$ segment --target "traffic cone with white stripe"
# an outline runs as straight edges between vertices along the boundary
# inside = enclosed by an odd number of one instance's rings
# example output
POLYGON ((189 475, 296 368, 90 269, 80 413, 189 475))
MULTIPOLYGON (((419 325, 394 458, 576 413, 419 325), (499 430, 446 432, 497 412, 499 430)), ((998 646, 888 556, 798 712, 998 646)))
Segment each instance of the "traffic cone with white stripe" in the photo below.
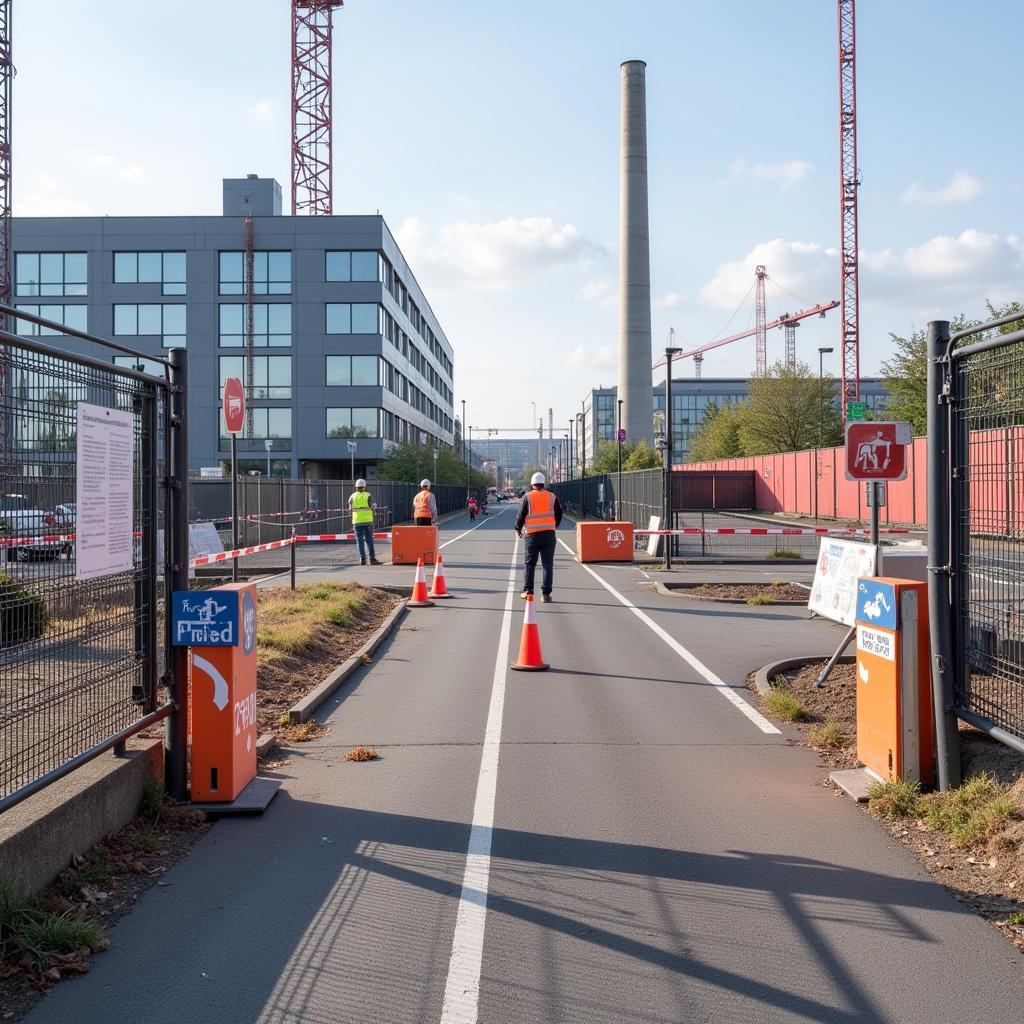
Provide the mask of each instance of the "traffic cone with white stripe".
POLYGON ((446 585, 446 581, 442 556, 437 553, 431 589, 429 596, 432 599, 451 599, 454 595, 448 592, 446 585))
POLYGON ((525 671, 542 671, 548 669, 549 665, 543 661, 533 595, 527 595, 526 600, 524 621, 520 648, 517 661, 510 666, 512 670, 525 671))
POLYGON ((411 598, 407 602, 407 607, 422 607, 433 606, 434 602, 429 599, 427 588, 423 557, 418 559, 415 579, 411 598))

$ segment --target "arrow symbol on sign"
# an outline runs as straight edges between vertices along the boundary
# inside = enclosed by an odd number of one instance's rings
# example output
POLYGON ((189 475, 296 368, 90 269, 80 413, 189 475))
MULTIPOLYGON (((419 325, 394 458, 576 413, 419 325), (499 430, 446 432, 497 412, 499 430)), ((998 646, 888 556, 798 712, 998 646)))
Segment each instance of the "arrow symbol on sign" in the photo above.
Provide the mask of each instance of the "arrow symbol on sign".
POLYGON ((193 655, 193 665, 209 676, 213 683, 214 690, 213 695, 213 702, 218 710, 224 710, 229 700, 227 682, 214 665, 207 660, 197 655, 193 655))

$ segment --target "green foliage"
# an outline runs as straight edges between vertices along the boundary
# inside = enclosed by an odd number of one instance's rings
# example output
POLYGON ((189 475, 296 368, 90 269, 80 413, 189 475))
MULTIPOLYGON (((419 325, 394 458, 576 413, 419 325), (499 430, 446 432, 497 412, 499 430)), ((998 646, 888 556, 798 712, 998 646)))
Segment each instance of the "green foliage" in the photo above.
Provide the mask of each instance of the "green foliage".
POLYGON ((645 439, 641 439, 633 445, 624 445, 623 466, 623 471, 632 471, 655 468, 662 468, 663 460, 645 439), (625 449, 629 449, 628 456, 625 449))
MULTIPOLYGON (((378 465, 377 476, 380 480, 407 482, 418 484, 424 478, 430 479, 433 484, 466 486, 467 480, 467 467, 461 460, 459 451, 439 446, 424 446, 412 443, 392 446, 386 459, 378 465), (434 458, 435 450, 437 454, 436 472, 434 458)), ((469 471, 469 487, 483 491, 494 482, 486 475, 475 469, 469 471)), ((368 489, 372 492, 373 482, 370 480, 368 489)))
POLYGON ((868 806, 871 813, 880 818, 902 818, 919 817, 921 813, 921 798, 920 782, 897 779, 873 784, 868 789, 868 806))
POLYGON ((794 722, 806 718, 806 710, 796 697, 790 692, 783 679, 780 677, 771 681, 771 689, 768 694, 763 697, 763 704, 766 710, 774 717, 783 721, 794 722))
POLYGON ((762 592, 748 597, 746 603, 752 606, 763 606, 773 604, 773 599, 769 594, 762 592))
POLYGON ((791 549, 779 548, 764 556, 768 560, 801 559, 800 553, 791 549))
POLYGON ((849 740, 843 731, 841 724, 836 719, 828 719, 823 723, 812 725, 809 731, 809 738, 812 746, 831 749, 840 749, 849 745, 849 740))
POLYGON ((934 827, 949 834, 956 845, 971 845, 1018 816, 1017 809, 1007 795, 1009 787, 998 782, 991 773, 983 773, 968 780, 958 789, 932 795, 927 799, 926 808, 929 823, 934 827))
POLYGON ((699 462, 740 457, 745 454, 740 434, 741 411, 736 404, 730 403, 720 407, 713 401, 708 401, 704 411, 704 421, 699 431, 692 441, 689 452, 689 462, 699 462))
POLYGON ((45 602, 7 574, 0 573, 0 647, 7 647, 31 641, 42 637, 51 621, 51 614, 45 602))

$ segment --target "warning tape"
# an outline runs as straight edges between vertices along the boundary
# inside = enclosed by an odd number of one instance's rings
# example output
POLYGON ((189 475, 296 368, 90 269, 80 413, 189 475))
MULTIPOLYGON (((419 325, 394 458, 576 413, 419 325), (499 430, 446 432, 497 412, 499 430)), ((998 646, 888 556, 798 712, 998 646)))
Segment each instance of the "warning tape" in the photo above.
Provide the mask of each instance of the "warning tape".
MULTIPOLYGON (((776 535, 797 536, 806 535, 813 536, 843 534, 848 535, 870 535, 870 530, 849 528, 705 528, 694 527, 669 530, 634 530, 634 536, 716 535, 776 535)), ((892 534, 909 534, 911 530, 900 528, 879 529, 879 533, 892 534)))
MULTIPOLYGON (((297 535, 294 539, 297 543, 316 542, 330 542, 343 540, 354 541, 356 537, 355 533, 346 533, 342 534, 297 535)), ((373 539, 377 540, 392 541, 392 534, 389 532, 373 533, 373 539)))
POLYGON ((4 537, 0 538, 0 547, 7 547, 38 543, 65 543, 75 541, 75 535, 35 535, 37 536, 19 537, 4 537))
MULTIPOLYGON (((189 562, 189 568, 193 568, 218 563, 264 552, 289 547, 293 544, 355 540, 355 533, 342 534, 299 535, 281 540, 200 556, 189 562)), ((392 541, 392 533, 373 533, 374 540, 392 541)))

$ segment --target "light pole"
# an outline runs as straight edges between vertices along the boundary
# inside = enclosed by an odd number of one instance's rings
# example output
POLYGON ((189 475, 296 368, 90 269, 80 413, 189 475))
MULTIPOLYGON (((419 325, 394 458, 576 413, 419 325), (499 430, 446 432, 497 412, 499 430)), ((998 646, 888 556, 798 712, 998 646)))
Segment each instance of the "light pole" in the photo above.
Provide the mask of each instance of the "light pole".
MULTIPOLYGON (((674 428, 671 389, 673 356, 680 353, 681 349, 677 347, 665 348, 666 360, 665 406, 665 443, 664 447, 665 469, 665 529, 671 530, 673 513, 672 504, 672 457, 674 428)), ((665 548, 665 569, 670 571, 673 536, 667 534, 665 548)))
POLYGON ((621 519, 620 511, 621 495, 622 457, 622 445, 623 441, 622 432, 622 413, 623 399, 617 399, 617 423, 616 430, 617 452, 617 476, 615 500, 615 509, 614 514, 617 519, 621 519))
POLYGON ((465 400, 462 400, 461 438, 462 446, 462 457, 465 464, 466 459, 466 404, 465 400))
POLYGON ((568 442, 568 454, 569 478, 573 480, 576 470, 575 463, 574 448, 573 446, 574 442, 573 427, 575 418, 571 416, 569 421, 568 442))
POLYGON ((818 444, 815 450, 814 511, 815 521, 818 517, 819 507, 819 451, 823 444, 823 417, 824 398, 823 375, 823 356, 834 351, 833 347, 819 347, 819 383, 818 444))
POLYGON ((585 518, 586 514, 585 499, 586 499, 585 484, 585 459, 586 453, 585 449, 586 441, 585 403, 581 401, 581 412, 577 414, 579 426, 580 474, 580 494, 581 518, 585 518))
POLYGON ((472 428, 470 425, 468 428, 469 435, 468 458, 466 465, 467 465, 467 501, 470 494, 471 486, 471 471, 472 449, 472 428))
POLYGON ((357 443, 350 440, 346 442, 348 450, 350 454, 350 467, 351 479, 354 483, 355 479, 354 460, 357 447, 357 443))
POLYGON ((264 443, 267 454, 267 477, 270 478, 271 474, 271 453, 273 445, 273 441, 271 438, 267 438, 264 443))
POLYGON ((437 485, 437 466, 438 452, 435 446, 432 453, 433 457, 433 474, 432 481, 435 486, 437 485))

